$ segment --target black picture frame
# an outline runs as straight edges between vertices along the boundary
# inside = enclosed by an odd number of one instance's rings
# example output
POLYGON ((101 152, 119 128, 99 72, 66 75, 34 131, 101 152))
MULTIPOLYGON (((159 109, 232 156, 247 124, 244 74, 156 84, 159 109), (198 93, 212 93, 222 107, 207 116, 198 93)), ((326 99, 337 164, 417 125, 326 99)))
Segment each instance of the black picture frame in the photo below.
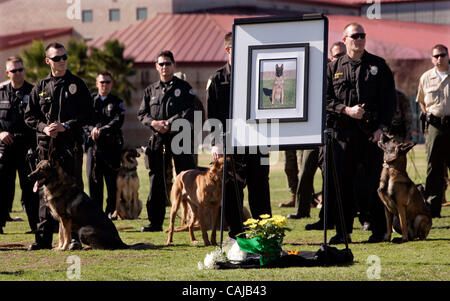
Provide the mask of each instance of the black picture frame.
POLYGON ((254 147, 269 146, 271 151, 294 149, 309 149, 324 145, 324 133, 326 116, 325 107, 326 76, 328 35, 328 18, 322 14, 307 14, 301 15, 247 18, 239 18, 234 20, 233 29, 233 45, 231 75, 230 125, 227 131, 226 154, 251 152, 254 147), (308 59, 308 69, 309 75, 308 84, 307 121, 293 122, 275 120, 247 120, 247 106, 248 92, 247 88, 248 74, 248 46, 263 44, 268 45, 282 43, 309 43, 308 59), (267 137, 268 142, 251 142, 246 139, 248 131, 254 131, 258 132, 259 124, 265 124, 272 128, 271 124, 278 124, 280 128, 278 137, 271 134, 267 137), (290 24, 295 24, 296 28, 289 34, 282 30, 290 24), (311 70, 310 65, 315 67, 311 70), (259 29, 264 26, 264 30, 259 29), (270 140, 275 137, 275 141, 270 140))
MULTIPOLYGON (((276 119, 280 122, 304 122, 308 120, 308 109, 309 61, 309 43, 290 43, 286 44, 280 44, 260 45, 248 46, 248 65, 247 110, 246 114, 248 122, 258 122, 263 119, 266 123, 267 120, 276 119), (299 101, 302 102, 303 115, 299 117, 288 117, 278 116, 277 111, 287 108, 285 107, 264 108, 264 110, 270 110, 274 113, 271 118, 258 118, 256 115, 253 119, 251 109, 256 106, 254 102, 258 102, 258 108, 259 106, 261 87, 261 79, 259 79, 258 86, 256 93, 258 95, 252 95, 251 85, 253 85, 256 78, 257 73, 261 74, 259 61, 256 67, 253 63, 254 52, 258 50, 272 50, 275 49, 287 49, 304 51, 304 58, 302 74, 303 81, 299 82, 297 76, 295 78, 295 88, 297 89, 299 84, 301 84, 303 93, 301 100, 296 97, 294 102, 296 107, 299 101)), ((279 58, 271 58, 266 60, 280 60, 295 59, 293 58, 287 58, 281 53, 279 58)), ((298 68, 299 61, 296 62, 298 68)))

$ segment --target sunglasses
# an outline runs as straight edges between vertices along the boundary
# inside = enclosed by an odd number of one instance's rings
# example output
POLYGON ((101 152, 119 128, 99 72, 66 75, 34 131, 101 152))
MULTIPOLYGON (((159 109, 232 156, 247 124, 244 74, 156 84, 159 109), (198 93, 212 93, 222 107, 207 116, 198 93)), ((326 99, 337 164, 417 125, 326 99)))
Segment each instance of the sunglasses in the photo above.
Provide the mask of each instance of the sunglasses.
POLYGON ((338 53, 332 56, 335 58, 338 58, 346 54, 344 53, 346 52, 340 52, 342 53, 338 53))
POLYGON ((434 58, 437 59, 440 57, 444 58, 445 57, 447 56, 447 53, 441 53, 439 54, 433 55, 434 58))
POLYGON ((171 66, 172 64, 172 62, 161 62, 163 63, 159 63, 157 64, 161 67, 166 66, 171 66))
POLYGON ((14 69, 7 71, 13 73, 19 72, 23 72, 24 70, 24 68, 17 68, 19 69, 14 69))
POLYGON ((365 39, 366 35, 366 33, 357 33, 353 34, 349 36, 346 37, 351 37, 352 39, 357 40, 358 38, 365 39))
POLYGON ((54 62, 59 62, 62 58, 64 61, 67 60, 68 57, 67 54, 63 54, 65 55, 57 56, 52 57, 54 58, 48 58, 50 59, 54 62))
POLYGON ((98 83, 103 84, 109 84, 112 82, 110 81, 101 81, 98 83))

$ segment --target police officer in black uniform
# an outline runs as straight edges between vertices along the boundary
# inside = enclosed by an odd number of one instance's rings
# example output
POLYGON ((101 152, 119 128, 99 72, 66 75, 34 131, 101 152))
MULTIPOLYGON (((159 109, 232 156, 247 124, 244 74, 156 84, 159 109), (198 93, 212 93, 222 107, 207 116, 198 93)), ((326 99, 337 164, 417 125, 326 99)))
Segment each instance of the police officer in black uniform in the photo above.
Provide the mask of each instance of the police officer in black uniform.
POLYGON ((0 199, 0 234, 3 234, 3 230, 8 216, 9 204, 12 204, 14 198, 16 171, 18 172, 22 194, 21 203, 27 215, 29 224, 32 232, 36 231, 36 227, 38 220, 38 197, 32 192, 33 184, 28 180, 27 176, 31 171, 30 165, 26 158, 29 150, 35 148, 36 140, 36 134, 24 124, 24 114, 25 108, 29 100, 29 95, 33 87, 32 85, 24 80, 25 71, 22 59, 14 56, 9 58, 6 62, 6 74, 10 79, 10 83, 0 87, 0 199))
MULTIPOLYGON (((371 227, 372 233, 368 242, 378 242, 383 241, 386 230, 384 207, 378 196, 377 192, 382 166, 383 153, 377 144, 383 131, 387 131, 396 108, 396 91, 392 73, 384 60, 365 51, 365 35, 363 27, 355 22, 345 26, 343 40, 346 45, 346 55, 328 64, 327 79, 327 111, 335 117, 336 138, 333 144, 334 161, 338 177, 337 181, 341 191, 341 198, 343 203, 345 226, 348 237, 352 230, 355 211, 354 187, 355 183, 356 168, 361 164, 366 172, 368 206, 372 220, 371 227)), ((337 235, 330 239, 330 243, 344 243, 344 232, 338 219, 336 219, 337 235)), ((335 215, 339 212, 335 210, 335 215)))
MULTIPOLYGON (((242 219, 241 215, 243 198, 243 189, 247 183, 250 210, 253 217, 256 218, 263 214, 271 214, 269 180, 269 165, 265 165, 261 164, 262 154, 246 154, 244 155, 234 155, 233 157, 236 163, 237 180, 237 185, 235 185, 232 176, 226 183, 226 196, 224 208, 225 218, 230 226, 229 237, 234 238, 238 234, 243 232, 242 219), (235 187, 237 187, 238 193, 236 193, 235 187)), ((230 92, 232 37, 232 32, 225 34, 224 41, 225 50, 228 56, 228 62, 214 73, 209 80, 207 86, 207 91, 208 119, 216 119, 221 122, 222 130, 226 133, 226 120, 230 118, 230 92)), ((223 146, 221 142, 213 141, 212 153, 214 160, 223 154, 223 146)))
POLYGON ((118 170, 120 166, 121 154, 123 143, 123 137, 121 128, 124 122, 125 112, 124 102, 116 96, 110 93, 113 85, 112 75, 108 71, 103 71, 98 73, 96 80, 96 85, 98 89, 98 93, 93 94, 93 103, 94 115, 90 125, 85 128, 88 136, 87 149, 86 169, 89 186, 90 197, 103 209, 103 179, 104 177, 107 190, 106 208, 105 212, 110 218, 116 207, 116 193, 117 187, 116 183, 118 170))
MULTIPOLYGON (((58 43, 51 43, 46 48, 46 62, 51 68, 51 73, 43 79, 37 82, 30 95, 30 100, 25 112, 25 123, 37 132, 37 144, 39 159, 48 159, 49 146, 52 139, 60 164, 67 174, 74 177, 79 188, 83 189, 82 174, 82 163, 83 157, 82 142, 82 127, 88 124, 92 117, 92 101, 90 93, 84 81, 71 73, 67 68, 67 54, 64 46, 58 43)), ((40 200, 39 217, 40 221, 37 228, 36 237, 36 242, 29 246, 29 250, 48 249, 52 247, 52 234, 57 224, 52 217, 43 197, 43 189, 39 189, 40 200)), ((74 233, 70 249, 76 249, 81 248, 81 244, 74 233)))
POLYGON ((191 129, 193 129, 194 109, 196 102, 195 92, 187 82, 174 76, 174 67, 175 61, 172 52, 168 50, 164 50, 159 53, 157 57, 156 68, 160 76, 160 80, 152 84, 145 89, 143 99, 138 112, 138 118, 143 125, 150 128, 151 132, 146 152, 146 163, 149 170, 150 186, 150 190, 146 205, 150 225, 144 226, 140 231, 147 232, 151 232, 162 231, 162 227, 165 215, 165 201, 167 196, 164 183, 165 171, 168 167, 168 163, 173 159, 177 174, 185 170, 197 168, 191 150, 191 146, 192 140, 188 141, 182 141, 189 144, 187 152, 170 149, 172 140, 177 133, 172 131, 171 126, 177 119, 184 119, 190 122, 191 129))

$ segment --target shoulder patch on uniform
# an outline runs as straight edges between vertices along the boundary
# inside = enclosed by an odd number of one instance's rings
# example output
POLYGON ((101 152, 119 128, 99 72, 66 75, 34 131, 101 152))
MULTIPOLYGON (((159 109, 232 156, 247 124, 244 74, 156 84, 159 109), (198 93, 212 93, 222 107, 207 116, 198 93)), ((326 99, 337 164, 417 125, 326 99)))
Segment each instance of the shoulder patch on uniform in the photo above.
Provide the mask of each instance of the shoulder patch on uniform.
POLYGON ((125 110, 125 106, 123 102, 120 102, 119 107, 123 110, 125 110))
POLYGON ((195 93, 194 89, 190 89, 189 92, 191 95, 195 95, 195 93))

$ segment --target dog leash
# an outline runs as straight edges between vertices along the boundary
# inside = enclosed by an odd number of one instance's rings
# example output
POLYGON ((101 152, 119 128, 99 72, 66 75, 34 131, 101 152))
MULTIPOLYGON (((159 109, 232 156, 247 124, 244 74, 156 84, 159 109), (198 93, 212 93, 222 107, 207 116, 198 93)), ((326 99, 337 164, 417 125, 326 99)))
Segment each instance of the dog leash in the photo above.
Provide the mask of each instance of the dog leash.
POLYGON ((170 199, 167 192, 166 169, 166 148, 164 142, 162 145, 162 154, 163 172, 163 182, 164 188, 165 202, 170 201, 170 199))
POLYGON ((411 163, 414 169, 416 179, 422 179, 422 177, 420 173, 417 168, 417 167, 415 163, 415 154, 414 149, 411 149, 411 151, 408 155, 411 163))

